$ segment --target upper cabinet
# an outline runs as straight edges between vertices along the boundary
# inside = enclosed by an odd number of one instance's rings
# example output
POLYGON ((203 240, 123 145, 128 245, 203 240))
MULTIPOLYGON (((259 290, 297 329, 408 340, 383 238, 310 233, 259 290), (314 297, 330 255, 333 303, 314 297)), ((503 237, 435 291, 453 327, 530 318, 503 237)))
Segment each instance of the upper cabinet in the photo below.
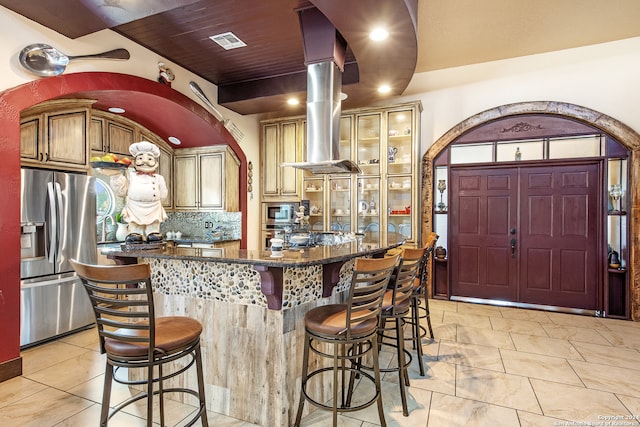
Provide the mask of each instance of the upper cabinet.
POLYGON ((300 179, 299 171, 291 167, 281 167, 280 163, 297 162, 301 159, 300 148, 302 144, 298 143, 304 139, 304 122, 300 119, 275 122, 269 121, 262 122, 262 144, 261 148, 262 158, 261 170, 262 178, 261 182, 263 199, 294 200, 299 200, 298 188, 300 179))
POLYGON ((90 128, 89 139, 93 156, 102 153, 113 153, 113 154, 130 156, 129 150, 129 146, 136 141, 136 124, 124 122, 123 118, 100 112, 94 112, 91 119, 90 128))
POLYGON ((86 137, 89 128, 90 106, 93 101, 73 100, 63 100, 44 103, 23 112, 21 122, 21 144, 20 148, 22 164, 47 168, 57 168, 71 170, 86 170, 88 161, 87 142, 86 137))
MULTIPOLYGON (((315 175, 307 171, 301 172, 302 185, 294 200, 308 199, 310 206, 310 220, 313 230, 326 230, 364 233, 363 242, 371 248, 400 239, 417 244, 421 237, 418 229, 420 212, 419 203, 420 178, 419 173, 419 117, 422 108, 420 102, 385 107, 344 111, 340 121, 340 159, 354 159, 363 172, 358 175, 315 175)), ((302 120, 284 119, 279 122, 263 122, 263 140, 262 151, 265 168, 273 167, 277 160, 275 148, 282 139, 283 126, 303 125, 302 120)), ((271 198, 282 193, 274 192, 263 193, 263 199, 271 198)), ((304 147, 304 132, 298 138, 298 146, 304 147)), ((290 178, 289 184, 298 183, 294 178, 290 178)), ((280 196, 279 200, 288 200, 280 196)), ((284 170, 293 168, 279 168, 284 170)))
POLYGON ((216 210, 239 211, 239 161, 232 151, 226 146, 212 146, 214 147, 191 149, 180 149, 175 151, 173 176, 174 180, 174 207, 178 210, 197 210, 201 211, 216 210))

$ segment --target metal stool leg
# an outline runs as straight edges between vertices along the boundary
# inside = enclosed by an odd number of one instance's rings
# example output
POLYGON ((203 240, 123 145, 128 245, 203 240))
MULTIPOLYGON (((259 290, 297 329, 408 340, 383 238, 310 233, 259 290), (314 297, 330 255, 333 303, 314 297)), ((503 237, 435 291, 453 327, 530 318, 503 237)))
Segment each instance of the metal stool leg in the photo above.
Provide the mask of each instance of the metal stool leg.
POLYGON ((302 373, 301 380, 302 378, 300 397, 298 405, 298 409, 294 426, 299 427, 301 422, 303 409, 306 398, 305 397, 305 389, 308 378, 308 363, 309 355, 310 337, 305 332, 305 341, 303 353, 303 362, 302 373))

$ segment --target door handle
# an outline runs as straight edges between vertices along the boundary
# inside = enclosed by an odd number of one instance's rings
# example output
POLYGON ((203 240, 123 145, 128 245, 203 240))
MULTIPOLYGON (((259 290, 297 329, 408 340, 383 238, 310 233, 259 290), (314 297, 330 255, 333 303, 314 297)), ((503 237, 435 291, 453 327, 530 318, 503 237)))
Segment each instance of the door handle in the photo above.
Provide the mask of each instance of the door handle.
POLYGON ((515 258, 515 253, 517 240, 514 238, 512 238, 510 242, 511 250, 511 254, 512 258, 515 258))

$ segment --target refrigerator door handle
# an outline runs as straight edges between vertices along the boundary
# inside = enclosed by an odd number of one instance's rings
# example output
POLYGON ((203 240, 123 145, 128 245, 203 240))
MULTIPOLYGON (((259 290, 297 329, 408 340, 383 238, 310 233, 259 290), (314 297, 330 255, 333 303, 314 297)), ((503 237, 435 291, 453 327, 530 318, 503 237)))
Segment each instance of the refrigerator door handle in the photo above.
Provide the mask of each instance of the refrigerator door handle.
POLYGON ((63 244, 63 238, 66 234, 65 224, 66 218, 62 218, 63 210, 63 202, 61 188, 59 182, 54 183, 55 188, 56 202, 56 221, 58 224, 56 227, 60 236, 58 242, 56 251, 57 255, 61 253, 63 244))
POLYGON ((57 205, 55 196, 54 185, 51 181, 47 185, 47 194, 50 208, 49 211, 50 218, 49 219, 49 228, 48 232, 50 237, 48 248, 48 256, 49 262, 54 262, 55 252, 56 254, 57 234, 58 227, 57 222, 57 205))

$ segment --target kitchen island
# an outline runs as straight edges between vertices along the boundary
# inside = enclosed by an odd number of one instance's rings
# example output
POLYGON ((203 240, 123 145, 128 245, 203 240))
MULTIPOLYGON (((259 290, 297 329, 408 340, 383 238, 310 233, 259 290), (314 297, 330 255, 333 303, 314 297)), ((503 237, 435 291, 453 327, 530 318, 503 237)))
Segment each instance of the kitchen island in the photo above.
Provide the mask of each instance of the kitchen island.
MULTIPOLYGON (((110 252, 109 257, 120 263, 150 263, 157 316, 185 315, 198 319, 203 325, 202 343, 205 373, 207 409, 263 426, 289 426, 295 415, 299 396, 305 313, 316 306, 341 301, 349 286, 355 258, 363 256, 382 256, 388 250, 398 246, 403 242, 379 248, 366 248, 355 241, 336 245, 283 251, 281 257, 273 257, 271 251, 222 248, 188 248, 169 246, 155 250, 118 250, 110 252)), ((319 382, 315 391, 329 398, 330 388, 319 382)), ((196 381, 189 377, 178 377, 175 381, 196 381)), ((304 407, 309 412, 311 404, 304 407)))

